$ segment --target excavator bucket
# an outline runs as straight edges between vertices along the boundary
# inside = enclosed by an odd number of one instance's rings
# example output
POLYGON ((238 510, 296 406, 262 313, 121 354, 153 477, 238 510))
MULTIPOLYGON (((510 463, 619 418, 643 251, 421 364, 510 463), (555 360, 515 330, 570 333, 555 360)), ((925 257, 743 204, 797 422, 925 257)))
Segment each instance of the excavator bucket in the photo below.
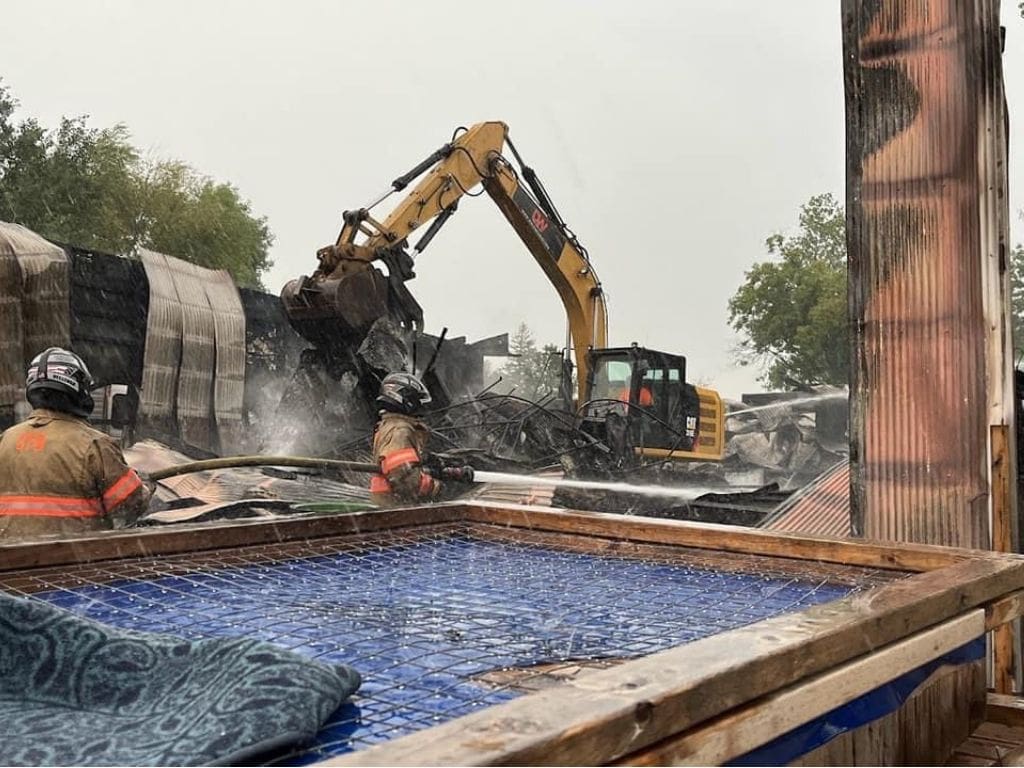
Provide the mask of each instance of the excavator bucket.
POLYGON ((286 284, 281 295, 288 318, 296 331, 314 345, 331 347, 341 342, 359 341, 365 336, 375 321, 388 315, 388 278, 372 266, 335 278, 313 282, 306 275, 286 284))

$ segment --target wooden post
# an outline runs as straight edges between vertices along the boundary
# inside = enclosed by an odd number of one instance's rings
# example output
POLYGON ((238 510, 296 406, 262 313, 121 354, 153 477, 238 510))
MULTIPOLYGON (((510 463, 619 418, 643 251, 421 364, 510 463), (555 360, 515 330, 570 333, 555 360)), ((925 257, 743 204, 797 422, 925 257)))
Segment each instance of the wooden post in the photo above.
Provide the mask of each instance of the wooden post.
MULTIPOLYGON (((1012 521, 1012 475, 1010 463, 1009 426, 1000 424, 990 425, 991 467, 992 534, 992 549, 999 552, 1013 552, 1012 521)), ((994 670, 993 681, 994 690, 1001 695, 1013 693, 1016 673, 1014 648, 1015 644, 1016 622, 1008 622, 996 628, 993 633, 992 640, 993 666, 994 670)))

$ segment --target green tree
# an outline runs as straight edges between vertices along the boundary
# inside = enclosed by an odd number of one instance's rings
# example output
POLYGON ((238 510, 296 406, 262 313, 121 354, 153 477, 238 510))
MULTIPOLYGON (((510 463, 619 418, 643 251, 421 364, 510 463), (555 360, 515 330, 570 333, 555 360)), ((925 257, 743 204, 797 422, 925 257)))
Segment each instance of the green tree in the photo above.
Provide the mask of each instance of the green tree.
POLYGON ((1011 294, 1011 310, 1014 356, 1018 359, 1024 356, 1024 244, 1018 244, 1011 253, 1010 268, 1011 294))
POLYGON ((240 285, 257 287, 270 262, 268 252, 273 240, 265 218, 254 215, 249 204, 232 185, 215 182, 178 161, 148 161, 131 145, 129 132, 123 124, 104 129, 90 127, 85 117, 63 118, 56 129, 46 129, 34 119, 14 120, 17 103, 0 83, 0 220, 15 221, 55 241, 127 255, 139 247, 152 248, 208 267, 226 269, 240 285))
POLYGON ((521 322, 509 341, 510 359, 499 372, 503 379, 504 390, 513 390, 516 395, 531 400, 538 400, 558 392, 560 380, 560 351, 556 345, 548 344, 539 349, 528 326, 521 322))
POLYGON ((172 160, 149 165, 138 187, 139 203, 133 229, 134 245, 140 245, 173 255, 206 267, 227 269, 240 285, 259 286, 262 273, 272 265, 267 251, 273 239, 264 217, 254 217, 249 203, 240 197, 237 190, 229 184, 218 183, 198 174, 187 165, 172 160))
POLYGON ((800 210, 798 233, 789 237, 776 233, 767 239, 766 246, 770 259, 756 264, 745 274, 745 280, 728 304, 730 324, 744 336, 737 354, 742 364, 755 363, 765 367, 762 379, 769 387, 791 386, 795 384, 827 384, 842 386, 847 383, 849 369, 845 221, 843 208, 831 194, 813 196, 800 210))

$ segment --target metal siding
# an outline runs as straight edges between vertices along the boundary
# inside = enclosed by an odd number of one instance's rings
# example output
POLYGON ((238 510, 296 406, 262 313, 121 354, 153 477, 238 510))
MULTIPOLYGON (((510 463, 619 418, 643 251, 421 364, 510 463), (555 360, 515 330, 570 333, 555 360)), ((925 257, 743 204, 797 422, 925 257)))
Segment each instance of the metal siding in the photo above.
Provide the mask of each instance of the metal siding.
POLYGON ((14 403, 24 399, 24 379, 22 301, 23 293, 21 271, 15 253, 15 241, 12 237, 11 225, 0 222, 0 431, 14 423, 14 403))
POLYGON ((243 442, 243 405, 245 385, 246 351, 246 324, 241 299, 234 283, 226 271, 221 270, 209 274, 203 284, 213 316, 215 333, 215 376, 213 398, 213 407, 217 429, 217 449, 220 454, 233 454, 241 451, 243 442))
POLYGON ((22 309, 23 327, 23 357, 25 366, 36 354, 51 346, 70 347, 69 263, 65 252, 59 247, 20 225, 9 225, 15 229, 14 238, 15 255, 21 269, 23 289, 22 309))
MULTIPOLYGON (((17 313, 20 318, 20 328, 13 326, 6 354, 15 365, 13 370, 0 382, 0 386, 10 394, 11 386, 15 389, 13 401, 15 418, 26 415, 29 407, 24 399, 23 378, 29 361, 41 351, 51 346, 70 347, 69 322, 69 289, 68 260, 62 249, 21 225, 0 222, 0 251, 16 261, 16 268, 8 262, 4 270, 4 278, 10 280, 20 273, 20 299, 17 303, 17 313), (15 346, 20 338, 20 347, 15 346)), ((5 323, 14 323, 15 305, 10 298, 19 294, 19 288, 9 285, 2 291, 5 298, 5 323)))
POLYGON ((175 409, 178 381, 178 371, 181 355, 182 316, 176 288, 165 255, 143 249, 140 254, 149 285, 149 306, 143 362, 142 387, 140 398, 140 413, 142 424, 150 429, 169 434, 175 433, 175 409))
POLYGON ((844 537, 850 536, 850 463, 844 459, 785 501, 759 526, 766 529, 817 535, 844 537))
POLYGON ((990 168, 985 156, 984 114, 1003 96, 998 67, 999 34, 997 6, 990 0, 967 4, 954 0, 843 0, 848 132, 848 232, 853 352, 851 414, 852 496, 855 532, 871 538, 976 547, 988 545, 986 445, 986 334, 983 293, 980 201, 990 168))
POLYGON ((181 360, 177 392, 177 419, 181 437, 186 443, 209 451, 213 450, 213 431, 211 427, 213 411, 213 385, 216 352, 214 316, 203 284, 209 277, 209 271, 168 255, 166 259, 179 297, 182 321, 181 360))

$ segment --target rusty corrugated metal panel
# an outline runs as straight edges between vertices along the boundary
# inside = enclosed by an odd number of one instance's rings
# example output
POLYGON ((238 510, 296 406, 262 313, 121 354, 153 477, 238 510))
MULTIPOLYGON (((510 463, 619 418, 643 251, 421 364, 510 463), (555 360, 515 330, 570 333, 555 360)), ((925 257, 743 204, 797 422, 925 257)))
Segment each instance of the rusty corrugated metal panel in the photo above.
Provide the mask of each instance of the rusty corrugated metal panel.
POLYGON ((854 351, 851 424, 852 494, 855 531, 871 538, 983 547, 988 543, 986 442, 987 438, 986 367, 979 200, 990 173, 982 117, 1003 100, 999 61, 998 9, 994 0, 965 3, 954 0, 843 0, 848 132, 848 232, 854 351))
POLYGON ((24 378, 22 300, 23 293, 21 272, 16 255, 16 246, 19 236, 13 225, 0 222, 0 431, 15 422, 14 406, 17 402, 24 399, 24 378))
POLYGON ((760 527, 772 530, 842 537, 850 536, 850 466, 848 460, 842 460, 785 501, 762 523, 760 527))
POLYGON ((182 316, 176 288, 165 255, 141 249, 140 257, 145 269, 149 287, 149 299, 139 412, 144 427, 166 434, 176 433, 175 404, 177 399, 178 371, 181 355, 182 316))
POLYGON ((217 449, 222 454, 232 454, 242 451, 243 429, 242 425, 246 359, 246 339, 245 316, 238 290, 228 272, 221 270, 209 273, 203 283, 208 301, 212 311, 215 329, 215 377, 213 406, 217 430, 217 449))

